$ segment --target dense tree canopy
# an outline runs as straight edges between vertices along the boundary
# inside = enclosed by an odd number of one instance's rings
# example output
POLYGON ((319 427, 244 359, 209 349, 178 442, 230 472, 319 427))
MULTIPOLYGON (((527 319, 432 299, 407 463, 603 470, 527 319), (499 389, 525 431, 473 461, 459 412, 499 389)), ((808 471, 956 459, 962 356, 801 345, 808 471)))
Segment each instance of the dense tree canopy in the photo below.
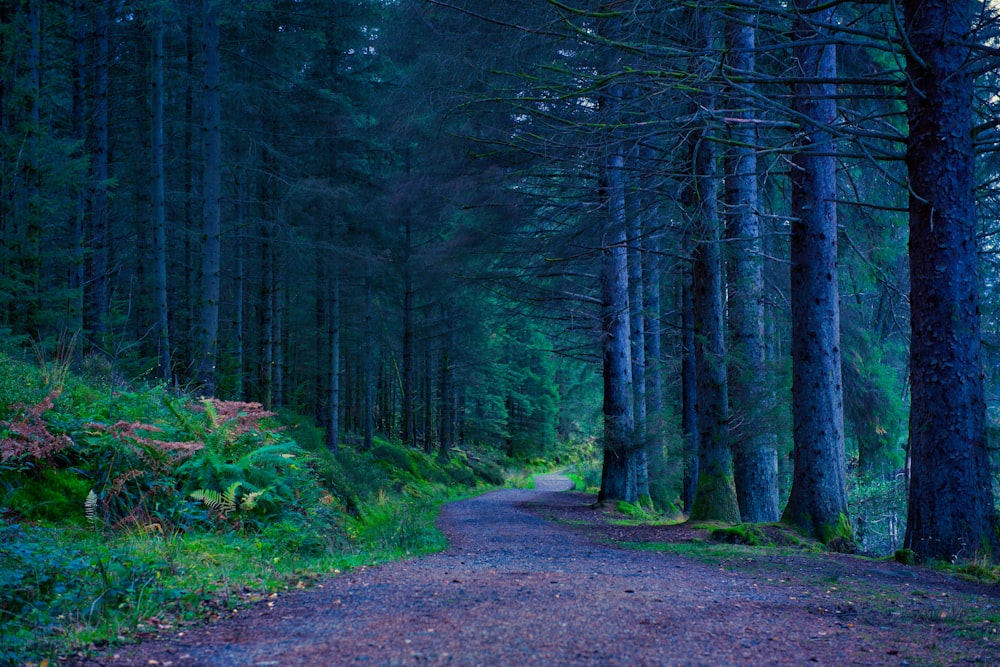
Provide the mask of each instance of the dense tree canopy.
POLYGON ((546 458, 558 443, 599 444, 604 457, 600 496, 723 521, 786 521, 838 547, 876 550, 905 545, 923 557, 968 558, 992 554, 996 519, 990 454, 996 419, 997 223, 996 9, 990 3, 908 0, 904 3, 556 1, 185 0, 81 1, 17 0, 0 3, 0 328, 4 348, 50 354, 74 335, 79 364, 116 382, 149 380, 315 416, 334 452, 346 441, 366 448, 377 433, 440 454, 473 442, 525 458, 546 458))

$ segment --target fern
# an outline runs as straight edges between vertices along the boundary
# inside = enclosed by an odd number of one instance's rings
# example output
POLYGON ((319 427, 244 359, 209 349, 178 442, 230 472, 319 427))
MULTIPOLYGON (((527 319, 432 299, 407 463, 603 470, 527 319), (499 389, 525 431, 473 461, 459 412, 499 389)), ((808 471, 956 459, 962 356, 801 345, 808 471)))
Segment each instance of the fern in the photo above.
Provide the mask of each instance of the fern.
POLYGON ((240 496, 238 491, 246 485, 241 481, 237 481, 229 485, 223 492, 211 489, 199 489, 189 494, 191 498, 203 502, 209 509, 223 519, 229 519, 233 513, 246 513, 252 511, 257 505, 260 499, 272 489, 267 488, 246 493, 240 496))
POLYGON ((84 508, 86 519, 92 526, 96 526, 97 522, 97 512, 98 496, 92 488, 88 493, 84 503, 84 508))
POLYGON ((203 502, 211 511, 215 512, 225 519, 238 508, 237 499, 237 492, 244 482, 238 481, 231 484, 223 493, 213 489, 200 489, 195 491, 190 494, 191 498, 203 502))

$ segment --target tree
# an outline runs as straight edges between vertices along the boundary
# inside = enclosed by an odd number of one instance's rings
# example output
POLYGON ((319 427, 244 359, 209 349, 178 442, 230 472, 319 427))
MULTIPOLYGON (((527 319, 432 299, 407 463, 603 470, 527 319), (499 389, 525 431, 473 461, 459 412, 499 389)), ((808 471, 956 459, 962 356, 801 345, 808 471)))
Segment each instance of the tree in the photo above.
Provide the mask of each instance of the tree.
POLYGON ((792 394, 794 469, 791 493, 781 519, 827 542, 839 537, 850 540, 847 508, 840 350, 836 196, 836 148, 831 128, 836 119, 836 48, 829 36, 835 9, 815 0, 797 0, 793 33, 794 89, 794 110, 799 121, 798 142, 792 161, 791 284, 793 381, 792 394))
POLYGON ((970 1, 910 0, 904 3, 906 52, 908 136, 906 158, 910 181, 911 371, 910 457, 911 473, 905 546, 926 558, 970 560, 991 553, 996 543, 996 523, 986 442, 980 328, 976 209, 973 195, 975 155, 971 126, 974 75, 967 63, 970 56, 969 35, 975 3, 970 1))
POLYGON ((764 320, 763 237, 759 211, 756 114, 753 101, 755 72, 756 20, 754 14, 743 9, 733 9, 726 16, 726 78, 732 116, 728 123, 725 193, 729 258, 728 268, 730 352, 729 379, 731 401, 738 426, 734 430, 733 458, 735 483, 742 519, 753 522, 773 522, 779 519, 776 439, 771 429, 768 409, 772 400, 764 349, 764 320))
MULTIPOLYGON (((619 83, 611 83, 600 97, 600 109, 604 126, 602 171, 600 187, 603 223, 600 278, 601 308, 601 343, 603 359, 604 400, 604 454, 601 487, 598 500, 638 501, 633 384, 630 324, 628 254, 625 194, 625 149, 618 125, 623 92, 619 83)), ((621 15, 615 13, 601 21, 601 34, 607 39, 617 39, 621 33, 621 15)), ((619 71, 618 56, 613 47, 604 46, 606 55, 603 70, 606 75, 619 71)))
POLYGON ((719 209, 720 178, 717 139, 711 116, 718 90, 710 77, 718 54, 718 18, 714 11, 706 10, 695 17, 697 41, 694 49, 702 78, 699 106, 702 110, 693 150, 694 228, 692 296, 694 319, 694 345, 697 392, 698 456, 698 476, 691 513, 692 518, 703 520, 739 521, 739 512, 734 481, 729 425, 729 406, 724 318, 724 279, 721 242, 722 221, 719 209))
POLYGON ((163 7, 156 6, 150 19, 152 32, 151 49, 150 122, 151 127, 152 197, 153 260, 154 268, 154 295, 157 344, 161 377, 169 381, 172 375, 169 325, 167 259, 166 186, 165 144, 164 35, 166 28, 163 7))
POLYGON ((202 102, 203 116, 202 139, 203 160, 202 185, 202 220, 200 284, 201 288, 200 319, 198 334, 198 353, 196 359, 196 375, 198 383, 207 395, 213 395, 215 390, 221 284, 221 171, 222 167, 220 73, 221 67, 219 45, 220 36, 216 3, 211 0, 202 0, 204 70, 203 75, 204 90, 202 102))

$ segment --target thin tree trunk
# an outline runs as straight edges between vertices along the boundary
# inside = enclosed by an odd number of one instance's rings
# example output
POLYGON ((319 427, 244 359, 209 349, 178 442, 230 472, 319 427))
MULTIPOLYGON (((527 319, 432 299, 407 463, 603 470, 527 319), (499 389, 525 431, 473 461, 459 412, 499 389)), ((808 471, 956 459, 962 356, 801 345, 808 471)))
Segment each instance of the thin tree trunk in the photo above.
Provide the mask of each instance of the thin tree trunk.
MULTIPOLYGON (((89 3, 85 0, 74 0, 72 10, 72 31, 74 62, 74 74, 72 88, 72 134, 79 147, 74 153, 74 158, 82 157, 85 150, 87 134, 87 106, 86 101, 88 60, 87 55, 88 16, 87 7, 89 3)), ((80 187, 76 195, 76 205, 74 215, 71 222, 72 252, 69 286, 73 293, 71 311, 71 328, 75 331, 84 327, 85 257, 85 229, 87 214, 87 197, 85 188, 80 187)))
POLYGON ((695 334, 693 292, 691 284, 691 271, 686 271, 680 288, 681 297, 682 371, 681 369, 682 428, 684 439, 684 470, 682 494, 683 511, 687 514, 691 513, 699 475, 699 464, 698 449, 699 437, 697 395, 697 367, 695 361, 695 334))
POLYGON ((733 445, 734 477, 741 516, 745 522, 773 522, 779 520, 776 437, 771 428, 769 411, 771 399, 764 353, 763 329, 764 319, 763 240, 758 212, 759 205, 756 146, 758 142, 754 122, 753 84, 746 81, 754 75, 756 31, 754 13, 740 10, 729 14, 726 29, 726 72, 733 84, 728 95, 733 115, 741 121, 729 125, 730 148, 726 157, 726 200, 729 259, 729 327, 731 344, 729 376, 731 401, 739 423, 733 445))
POLYGON ((168 382, 172 376, 168 299, 167 268, 166 191, 164 111, 164 32, 163 7, 155 7, 152 19, 151 72, 150 106, 151 122, 153 263, 155 313, 160 377, 168 382))
POLYGON ((977 225, 975 203, 975 150, 971 133, 974 78, 967 41, 976 4, 968 0, 911 2, 904 2, 905 32, 910 50, 907 56, 909 133, 906 158, 910 178, 911 376, 910 448, 911 470, 905 546, 926 558, 969 561, 996 554, 997 534, 986 433, 979 300, 977 225))
POLYGON ((412 219, 408 212, 404 220, 404 256, 403 261, 404 283, 403 321, 402 382, 402 408, 401 421, 402 433, 401 438, 404 445, 415 445, 415 423, 414 400, 415 388, 414 329, 414 293, 411 261, 412 245, 412 219))
POLYGON ((219 29, 216 2, 212 0, 202 0, 204 70, 203 119, 203 216, 200 318, 196 367, 197 382, 207 396, 215 393, 221 277, 221 123, 219 29))
MULTIPOLYGON (((273 408, 278 409, 284 406, 284 397, 285 341, 284 328, 287 309, 285 283, 285 274, 283 270, 282 254, 282 245, 276 244, 273 249, 274 259, 273 264, 274 289, 272 293, 274 304, 273 310, 274 318, 272 341, 273 347, 272 384, 273 408)), ((279 234, 282 233, 279 227, 279 234)))
POLYGON ((22 251, 21 271, 25 280, 21 319, 30 335, 38 341, 43 337, 41 315, 41 250, 42 216, 39 199, 41 195, 40 135, 41 131, 41 50, 42 46, 41 5, 40 0, 27 0, 27 13, 28 48, 25 62, 28 72, 28 113, 25 138, 26 156, 22 166, 23 190, 23 201, 20 209, 26 224, 24 232, 25 245, 22 251))
POLYGON ((240 401, 245 399, 245 301, 246 283, 245 262, 246 244, 245 221, 245 205, 243 199, 242 183, 238 179, 235 185, 236 194, 235 211, 237 233, 236 238, 236 263, 234 279, 234 336, 235 340, 234 351, 234 367, 237 375, 235 379, 234 394, 240 401))
POLYGON ((629 314, 632 363, 634 410, 634 442, 638 450, 636 454, 636 477, 637 495, 641 500, 650 498, 647 441, 646 339, 645 332, 645 319, 643 310, 645 303, 643 270, 644 246, 643 211, 637 195, 633 197, 634 205, 628 218, 628 277, 630 292, 629 300, 630 308, 629 314))
POLYGON ((374 352, 374 316, 373 277, 367 276, 365 282, 364 331, 362 349, 362 361, 363 365, 362 378, 362 401, 363 435, 364 449, 369 449, 373 446, 374 398, 375 385, 374 352))
POLYGON ((269 410, 273 409, 274 325, 274 243, 272 237, 271 224, 265 220, 262 224, 262 243, 261 252, 262 256, 261 311, 261 360, 259 372, 261 401, 265 408, 269 410))
MULTIPOLYGON (((450 331, 445 334, 441 357, 441 383, 440 387, 441 399, 440 424, 440 439, 438 456, 441 461, 449 461, 451 450, 454 445, 454 411, 453 372, 451 354, 453 343, 453 335, 450 331)), ((451 327, 446 311, 443 310, 442 315, 445 327, 451 327)))
MULTIPOLYGON (((666 466, 663 438, 664 385, 663 378, 661 322, 662 313, 661 298, 661 278, 660 235, 656 227, 659 217, 657 198, 650 183, 643 183, 642 214, 645 221, 644 230, 644 245, 647 251, 644 255, 643 288, 643 328, 645 340, 645 390, 646 407, 645 444, 650 495, 661 502, 665 500, 662 493, 655 491, 665 483, 666 466)), ((642 154, 644 158, 653 156, 651 152, 642 154)))
POLYGON ((84 284, 85 294, 84 328, 92 335, 99 339, 107 333, 109 307, 108 298, 108 232, 109 124, 109 103, 110 17, 108 0, 100 0, 95 6, 94 23, 95 52, 94 59, 94 79, 91 162, 92 168, 92 186, 90 204, 89 226, 86 233, 87 247, 84 284))
POLYGON ((340 415, 341 400, 340 387, 341 362, 340 357, 341 333, 340 310, 340 289, 339 268, 335 263, 330 272, 328 295, 329 295, 329 326, 328 330, 329 344, 329 355, 328 366, 329 372, 328 417, 328 424, 326 438, 326 446, 335 456, 339 451, 340 415))
POLYGON ((833 21, 833 9, 817 9, 820 0, 797 0, 793 53, 800 82, 794 86, 794 107, 804 120, 798 149, 794 157, 792 173, 791 279, 794 469, 792 487, 783 520, 828 543, 837 538, 848 541, 839 548, 847 548, 852 538, 847 515, 838 294, 836 188, 836 146, 829 128, 836 121, 836 48, 822 27, 833 21))

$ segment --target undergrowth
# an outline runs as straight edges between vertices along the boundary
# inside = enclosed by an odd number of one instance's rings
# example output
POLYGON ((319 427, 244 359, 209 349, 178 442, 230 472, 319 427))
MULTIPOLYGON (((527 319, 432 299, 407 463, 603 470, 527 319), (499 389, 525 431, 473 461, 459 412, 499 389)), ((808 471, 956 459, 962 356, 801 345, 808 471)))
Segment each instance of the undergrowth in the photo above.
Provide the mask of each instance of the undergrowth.
POLYGON ((50 364, 41 368, 0 355, 0 584, 0 664, 40 663, 122 642, 141 631, 163 629, 222 615, 357 566, 441 550, 447 545, 432 523, 440 503, 504 483, 503 463, 486 452, 457 451, 444 463, 415 449, 379 439, 369 452, 344 446, 335 457, 323 445, 322 432, 299 417, 271 413, 258 404, 194 399, 156 387, 135 388, 96 386, 50 364))

